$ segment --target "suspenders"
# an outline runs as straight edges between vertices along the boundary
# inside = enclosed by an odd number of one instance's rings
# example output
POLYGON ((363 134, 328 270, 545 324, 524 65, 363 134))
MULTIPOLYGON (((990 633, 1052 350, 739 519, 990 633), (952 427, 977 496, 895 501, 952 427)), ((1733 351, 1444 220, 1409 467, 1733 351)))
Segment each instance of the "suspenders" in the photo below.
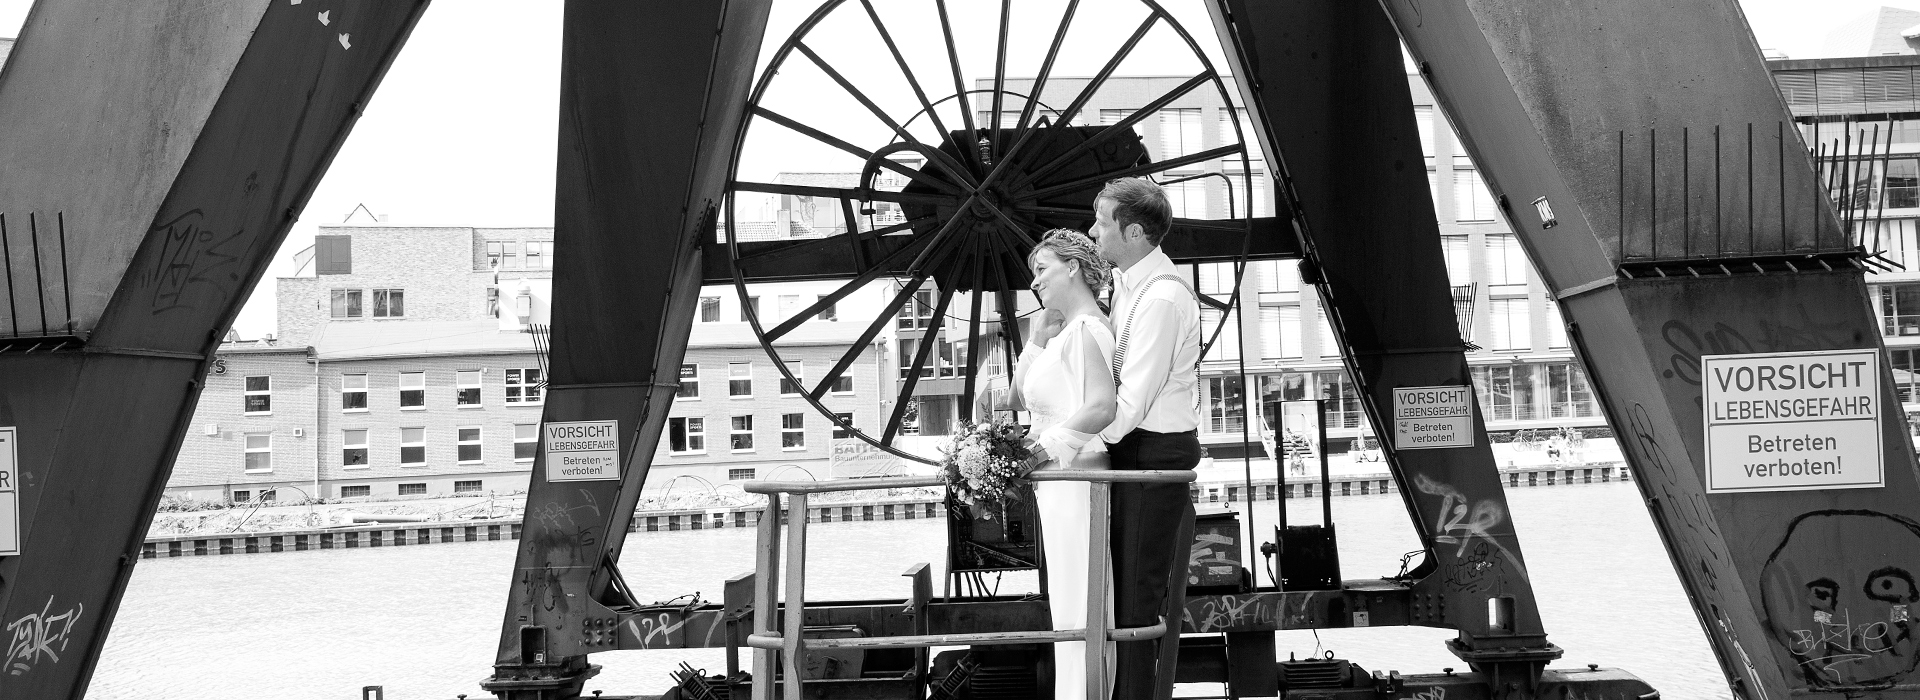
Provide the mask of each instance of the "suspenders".
MULTIPOLYGON (((1124 366, 1131 334, 1133 321, 1148 292, 1155 284, 1163 280, 1173 280, 1190 293, 1197 302, 1198 296, 1183 278, 1176 274, 1164 274, 1150 279, 1141 286, 1128 310, 1120 335, 1116 341, 1116 346, 1111 369, 1116 387, 1120 384, 1122 370, 1124 366)), ((1199 392, 1195 390, 1195 411, 1199 409, 1199 392)), ((1195 368, 1197 376, 1200 361, 1196 357, 1195 368)))

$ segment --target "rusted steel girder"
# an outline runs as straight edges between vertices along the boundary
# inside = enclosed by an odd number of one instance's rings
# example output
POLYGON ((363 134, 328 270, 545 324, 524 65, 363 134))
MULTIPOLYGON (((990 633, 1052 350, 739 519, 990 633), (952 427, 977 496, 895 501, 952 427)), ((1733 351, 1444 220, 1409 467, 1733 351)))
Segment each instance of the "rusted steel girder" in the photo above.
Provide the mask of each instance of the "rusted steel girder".
POLYGON ((1548 643, 1481 416, 1474 410, 1472 447, 1398 450, 1393 439, 1395 389, 1417 387, 1471 387, 1464 346, 1459 332, 1398 40, 1388 19, 1376 6, 1329 0, 1283 3, 1217 0, 1208 4, 1246 102, 1266 152, 1283 158, 1282 203, 1294 212, 1305 251, 1302 275, 1315 284, 1344 350, 1343 355, 1371 423, 1382 428, 1382 448, 1430 560, 1419 592, 1440 602, 1441 620, 1427 623, 1459 630, 1449 649, 1501 684, 1512 679, 1529 686, 1543 664, 1561 653, 1548 643), (1490 615, 1490 600, 1502 613, 1490 615))
POLYGON ((1393 0, 1383 3, 1557 301, 1689 596, 1737 698, 1877 694, 1881 697, 1915 697, 1917 645, 1907 607, 1920 598, 1911 582, 1920 564, 1920 482, 1860 270, 1851 263, 1855 244, 1843 233, 1735 0, 1659 3, 1393 0), (1880 406, 1880 431, 1862 449, 1883 459, 1884 486, 1711 494, 1707 491, 1702 356, 1871 349, 1884 378, 1862 392, 1880 406))
POLYGON ((569 0, 564 19, 555 228, 561 258, 556 265, 548 394, 542 428, 580 421, 615 421, 619 472, 613 480, 548 480, 566 465, 555 465, 544 436, 531 475, 524 529, 513 573, 494 674, 483 686, 505 699, 570 698, 597 669, 586 662, 587 653, 615 649, 617 613, 633 606, 615 565, 675 392, 702 279, 702 244, 719 212, 727 164, 737 143, 770 0, 661 5, 613 0, 569 0))
MULTIPOLYGON (((200 392, 206 364, 424 8, 426 1, 338 0, 317 3, 67 0, 38 2, 0 80, 0 209, 15 236, 33 213, 37 222, 64 222, 72 252, 67 288, 31 290, 48 303, 71 298, 71 311, 38 328, 38 313, 12 338, 0 337, 0 421, 18 428, 23 554, 0 559, 0 622, 14 641, 0 683, 0 698, 82 698, 200 392), (64 335, 56 352, 36 337, 64 335)), ((10 273, 32 279, 33 266, 15 256, 10 273)))

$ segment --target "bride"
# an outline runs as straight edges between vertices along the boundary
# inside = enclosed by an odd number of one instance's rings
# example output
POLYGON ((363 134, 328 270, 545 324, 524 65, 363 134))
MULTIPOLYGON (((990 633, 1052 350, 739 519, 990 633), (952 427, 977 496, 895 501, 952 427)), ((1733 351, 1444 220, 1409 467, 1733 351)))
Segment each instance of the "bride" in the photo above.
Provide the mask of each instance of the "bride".
MULTIPOLYGON (((1028 261, 1034 280, 1031 287, 1046 310, 1019 359, 1012 382, 1015 404, 1029 410, 1036 457, 1048 459, 1040 469, 1107 469, 1105 446, 1096 435, 1113 420, 1116 408, 1115 387, 1109 369, 1115 343, 1114 334, 1096 296, 1109 283, 1110 265, 1098 256, 1094 242, 1082 233, 1058 228, 1047 235, 1029 255, 1028 261)), ((1080 629, 1086 627, 1090 527, 1107 525, 1090 523, 1090 485, 1085 482, 1047 482, 1034 485, 1048 575, 1047 591, 1054 629, 1080 629)), ((1084 642, 1063 642, 1054 644, 1054 698, 1060 700, 1088 698, 1084 642)), ((1114 670, 1108 667, 1106 685, 1097 696, 1109 697, 1114 670)))

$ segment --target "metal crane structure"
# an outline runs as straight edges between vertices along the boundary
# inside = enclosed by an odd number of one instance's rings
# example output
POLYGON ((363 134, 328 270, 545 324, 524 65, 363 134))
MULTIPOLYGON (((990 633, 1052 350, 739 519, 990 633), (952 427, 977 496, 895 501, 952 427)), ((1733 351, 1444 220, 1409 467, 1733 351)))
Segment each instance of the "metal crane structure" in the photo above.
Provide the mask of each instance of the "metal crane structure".
MULTIPOLYGON (((1269 163, 1278 216, 1178 221, 1167 250, 1183 263, 1295 258, 1324 301, 1371 424, 1394 424, 1396 389, 1470 386, 1406 82, 1402 43, 1448 113, 1553 295, 1735 697, 1920 696, 1909 606, 1920 601, 1920 480, 1884 357, 1862 274, 1871 248, 1840 224, 1735 1, 1536 3, 1520 0, 1204 1, 1213 27, 1185 27, 1153 0, 1127 3, 1139 25, 1069 102, 1041 104, 1062 39, 1089 11, 1067 0, 1029 93, 1005 89, 1010 0, 965 9, 999 18, 992 87, 968 87, 955 57, 950 74, 914 76, 897 42, 956 41, 946 0, 925 0, 937 23, 903 27, 888 2, 828 0, 757 71, 772 0, 664 4, 569 0, 565 10, 555 224, 556 268, 546 422, 617 443, 617 468, 582 480, 537 457, 490 690, 507 699, 575 697, 602 650, 736 645, 751 586, 729 581, 727 602, 683 611, 678 634, 641 632, 638 600, 615 566, 666 419, 701 285, 803 279, 845 280, 835 299, 880 279, 900 284, 866 340, 921 288, 937 291, 937 316, 962 318, 971 352, 962 392, 973 397, 984 347, 1017 348, 1025 245, 1050 226, 1086 227, 1101 182, 1260 151, 1269 163), (1171 32, 1199 67, 1177 88, 1113 125, 1091 126, 1076 113, 1150 32, 1171 32), (856 188, 807 188, 741 179, 750 129, 782 127, 868 164, 856 188), (1156 162, 1128 126, 1195 89, 1245 109, 1237 144, 1156 162), (871 23, 904 73, 916 103, 903 114, 867 97, 806 39, 826 21, 871 23), (893 134, 877 144, 848 141, 765 100, 786 62, 820 68, 893 134), (741 192, 808 194, 844 208, 848 232, 818 240, 745 241, 727 208, 741 192), (899 206, 900 224, 857 226, 876 201, 899 206), (871 185, 882 172, 911 181, 895 191, 871 185), (1838 444, 1830 466, 1804 454, 1838 444)), ((428 3, 378 0, 38 0, 0 80, 0 224, 8 302, 0 319, 0 423, 16 435, 19 555, 0 557, 0 618, 12 636, 0 698, 83 697, 216 346, 428 3)), ((1300 590, 1278 585, 1233 594, 1246 613, 1221 622, 1192 613, 1228 601, 1214 593, 1186 599, 1183 632, 1224 636, 1226 665, 1182 664, 1181 677, 1227 681, 1232 695, 1368 696, 1442 688, 1461 697, 1646 696, 1652 690, 1625 673, 1542 670, 1561 653, 1548 639, 1478 412, 1472 446, 1428 450, 1382 440, 1428 562, 1400 577, 1300 590), (1362 611, 1369 624, 1441 626, 1473 673, 1377 678, 1371 685, 1302 689, 1272 664, 1275 630, 1352 626, 1362 611)), ((927 598, 804 604, 808 624, 858 620, 870 635, 1044 629, 1044 601, 927 598)), ((814 313, 750 321, 787 380, 776 341, 814 313)), ((913 667, 909 695, 849 682, 835 697, 918 697, 926 669, 913 667)), ((893 450, 903 408, 860 438, 893 450)), ((902 407, 928 358, 903 358, 902 407)), ((817 401, 853 358, 803 385, 817 401)))

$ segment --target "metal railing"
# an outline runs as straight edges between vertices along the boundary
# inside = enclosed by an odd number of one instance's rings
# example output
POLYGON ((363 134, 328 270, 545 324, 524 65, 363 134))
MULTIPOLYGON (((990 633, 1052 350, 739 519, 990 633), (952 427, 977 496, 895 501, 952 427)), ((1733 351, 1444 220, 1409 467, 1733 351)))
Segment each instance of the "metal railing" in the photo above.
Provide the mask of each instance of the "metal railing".
MULTIPOLYGON (((803 697, 802 669, 806 650, 920 648, 935 646, 987 645, 1105 640, 1134 641, 1157 639, 1168 631, 1165 617, 1148 627, 1110 628, 1107 619, 1106 571, 1111 557, 1108 527, 1090 527, 1086 627, 1078 629, 824 639, 807 639, 804 635, 804 584, 808 501, 810 494, 842 491, 943 486, 938 477, 840 479, 802 482, 754 481, 742 485, 745 491, 769 496, 758 526, 754 604, 754 629, 746 644, 755 649, 752 699, 775 700, 775 674, 784 671, 784 699, 799 700, 803 697), (786 548, 784 625, 775 626, 779 599, 781 505, 780 495, 788 496, 787 511, 792 514, 786 548), (776 669, 776 651, 781 652, 781 668, 776 669)), ((1043 470, 1028 475, 1034 482, 1081 481, 1090 482, 1090 523, 1103 524, 1109 522, 1111 483, 1192 483, 1197 475, 1189 470, 1151 471, 1043 470)), ((1086 668, 1089 700, 1101 700, 1106 694, 1107 662, 1104 644, 1086 644, 1086 668)))

